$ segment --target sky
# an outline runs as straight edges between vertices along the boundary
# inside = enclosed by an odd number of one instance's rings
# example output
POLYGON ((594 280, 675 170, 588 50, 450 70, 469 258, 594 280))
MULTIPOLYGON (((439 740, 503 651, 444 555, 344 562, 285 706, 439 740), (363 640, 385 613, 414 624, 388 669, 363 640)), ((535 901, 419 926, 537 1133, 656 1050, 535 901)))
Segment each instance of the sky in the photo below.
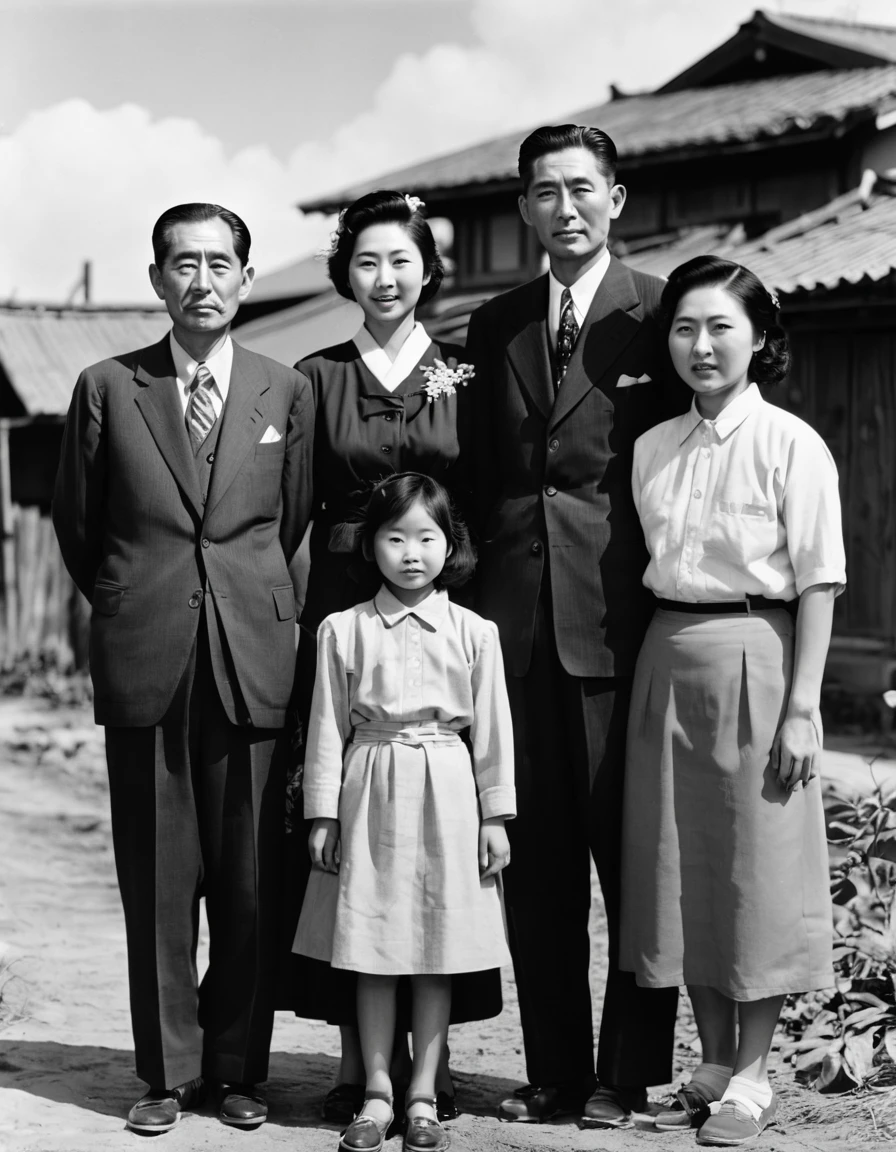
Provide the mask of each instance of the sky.
MULTIPOLYGON (((655 88, 733 34, 762 0, 0 0, 0 300, 63 302, 77 282, 83 260, 92 260, 95 302, 151 302, 147 272, 152 222, 170 204, 202 199, 221 203, 242 215, 253 233, 252 260, 260 276, 323 247, 332 223, 317 213, 306 217, 294 206, 302 199, 506 132, 560 119, 604 100, 611 82, 627 91, 655 88)), ((896 0, 764 0, 768 10, 896 24, 896 0)))

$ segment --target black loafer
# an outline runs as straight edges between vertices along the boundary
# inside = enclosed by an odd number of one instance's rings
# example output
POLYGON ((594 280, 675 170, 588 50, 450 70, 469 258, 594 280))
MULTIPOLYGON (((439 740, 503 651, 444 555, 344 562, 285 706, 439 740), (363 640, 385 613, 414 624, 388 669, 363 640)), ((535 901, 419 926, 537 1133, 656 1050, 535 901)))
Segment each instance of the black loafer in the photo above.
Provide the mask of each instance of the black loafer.
POLYGON ((150 1133, 163 1133, 172 1129, 176 1124, 182 1111, 190 1110, 200 1104, 203 1096, 203 1081, 201 1077, 170 1090, 162 1089, 151 1089, 130 1109, 126 1122, 127 1127, 134 1131, 150 1133))
POLYGON ((322 1118, 326 1121, 347 1126, 353 1121, 363 1105, 365 1094, 365 1084, 340 1083, 327 1093, 322 1106, 322 1118))
POLYGON ((633 1126, 632 1113, 647 1111, 647 1094, 645 1088, 620 1088, 608 1085, 600 1085, 587 1101, 580 1121, 583 1128, 625 1128, 633 1126))
POLYGON ((456 1119, 460 1116, 460 1110, 456 1102, 456 1095, 443 1091, 437 1093, 436 1100, 436 1105, 437 1117, 440 1122, 450 1121, 456 1119))
POLYGON ((539 1086, 528 1084, 516 1090, 513 1095, 501 1101, 497 1109, 498 1118, 505 1122, 520 1122, 541 1123, 560 1115, 575 1115, 581 1111, 583 1093, 577 1093, 566 1085, 539 1086))
POLYGON ((240 1127, 257 1127, 266 1121, 268 1112, 267 1103, 253 1085, 233 1083, 223 1083, 218 1086, 218 1117, 224 1124, 240 1127))

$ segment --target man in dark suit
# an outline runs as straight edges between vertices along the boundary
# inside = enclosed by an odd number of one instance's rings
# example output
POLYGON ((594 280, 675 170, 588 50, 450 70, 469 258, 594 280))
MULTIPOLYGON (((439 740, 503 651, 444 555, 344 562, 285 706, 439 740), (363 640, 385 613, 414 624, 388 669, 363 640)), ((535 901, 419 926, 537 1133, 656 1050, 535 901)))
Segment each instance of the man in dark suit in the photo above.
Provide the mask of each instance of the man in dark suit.
POLYGON ((668 414, 659 383, 663 353, 657 319, 662 281, 633 271, 608 254, 607 237, 625 202, 625 189, 615 182, 616 152, 610 137, 596 129, 570 125, 536 130, 520 147, 521 212, 548 254, 551 272, 482 306, 471 318, 467 348, 476 369, 479 496, 486 513, 481 526, 479 609, 500 627, 514 722, 519 817, 509 827, 513 862, 506 874, 506 903, 530 1083, 498 1106, 502 1120, 539 1121, 564 1112, 578 1113, 587 1127, 622 1127, 646 1104, 646 1086, 670 1080, 677 993, 637 988, 632 975, 618 971, 620 834, 626 725, 632 669, 653 606, 640 581, 648 560, 631 492, 632 449, 636 437, 668 414), (590 852, 595 861, 607 911, 609 964, 595 1080, 589 968, 590 852))
POLYGON ((273 1014, 272 980, 278 929, 278 870, 285 782, 282 730, 293 678, 295 598, 287 566, 303 537, 311 504, 312 397, 306 377, 232 342, 231 320, 252 286, 248 230, 238 216, 216 205, 187 203, 167 211, 154 227, 151 283, 170 314, 174 328, 159 344, 88 367, 77 382, 68 416, 54 500, 54 523, 67 568, 92 605, 90 655, 97 723, 105 725, 114 849, 127 930, 130 994, 137 1071, 151 1089, 129 1112, 128 1127, 143 1132, 166 1132, 203 1094, 204 1080, 216 1084, 218 1116, 226 1123, 250 1127, 263 1123, 268 1109, 254 1085, 266 1078, 273 1014), (211 961, 200 985, 196 969, 199 896, 206 896, 211 961))

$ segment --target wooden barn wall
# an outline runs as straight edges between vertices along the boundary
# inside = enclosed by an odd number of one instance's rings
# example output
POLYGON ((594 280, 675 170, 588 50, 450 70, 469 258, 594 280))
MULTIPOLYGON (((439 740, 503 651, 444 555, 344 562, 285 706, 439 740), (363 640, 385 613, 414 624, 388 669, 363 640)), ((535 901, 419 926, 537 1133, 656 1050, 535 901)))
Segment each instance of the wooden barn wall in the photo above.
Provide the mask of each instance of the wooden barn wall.
POLYGON ((808 421, 825 438, 839 470, 848 575, 847 589, 836 605, 835 632, 877 638, 896 644, 896 310, 886 309, 850 315, 818 313, 788 323, 795 361, 789 381, 769 397, 808 421))

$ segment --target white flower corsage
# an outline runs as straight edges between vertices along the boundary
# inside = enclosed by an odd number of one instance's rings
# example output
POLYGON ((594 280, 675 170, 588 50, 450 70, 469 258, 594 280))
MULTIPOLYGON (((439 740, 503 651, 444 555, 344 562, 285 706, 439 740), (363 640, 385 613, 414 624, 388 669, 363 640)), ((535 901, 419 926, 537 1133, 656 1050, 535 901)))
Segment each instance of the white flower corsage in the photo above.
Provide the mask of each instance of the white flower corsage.
POLYGON ((442 396, 450 396, 455 394, 458 385, 466 387, 475 374, 473 366, 465 363, 458 363, 456 359, 451 357, 447 364, 436 357, 433 365, 421 367, 425 379, 424 390, 430 404, 442 396))

